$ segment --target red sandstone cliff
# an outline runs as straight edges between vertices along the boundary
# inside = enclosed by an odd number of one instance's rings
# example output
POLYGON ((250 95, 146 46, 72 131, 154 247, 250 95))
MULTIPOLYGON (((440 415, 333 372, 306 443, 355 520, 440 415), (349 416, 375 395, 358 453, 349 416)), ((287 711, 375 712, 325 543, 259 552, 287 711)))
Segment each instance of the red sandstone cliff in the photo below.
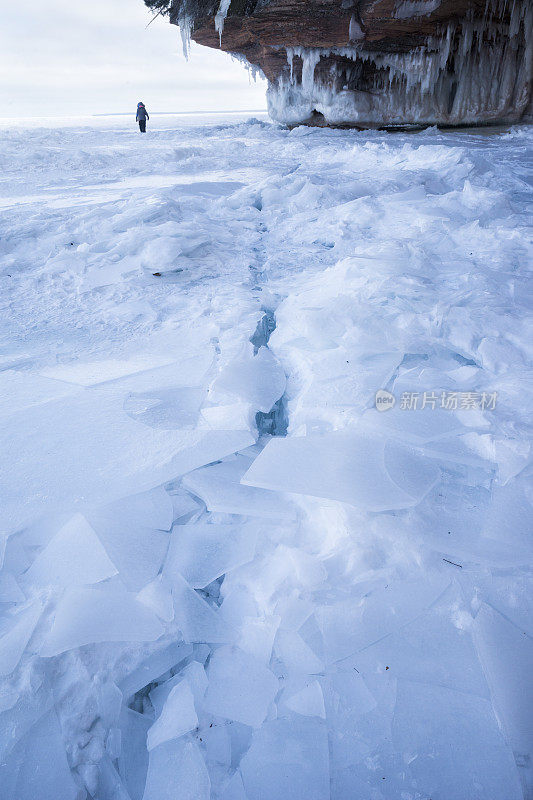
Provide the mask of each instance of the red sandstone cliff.
MULTIPOLYGON (((229 3, 197 0, 175 0, 167 4, 172 21, 189 26, 195 42, 243 56, 251 66, 258 67, 269 80, 269 108, 274 118, 291 123, 366 125, 469 124, 519 121, 531 113, 533 69, 533 0, 233 0, 229 3)), ((147 0, 147 4, 161 8, 166 0, 147 0)))

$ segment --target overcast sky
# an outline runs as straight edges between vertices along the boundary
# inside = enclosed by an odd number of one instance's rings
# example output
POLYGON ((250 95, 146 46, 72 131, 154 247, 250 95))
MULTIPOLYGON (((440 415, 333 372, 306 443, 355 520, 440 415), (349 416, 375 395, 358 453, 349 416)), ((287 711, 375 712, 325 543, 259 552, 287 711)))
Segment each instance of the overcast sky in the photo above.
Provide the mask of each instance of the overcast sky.
POLYGON ((257 110, 265 108, 265 84, 251 82, 244 67, 224 53, 193 45, 188 63, 183 57, 179 29, 160 17, 147 28, 151 15, 142 0, 5 0, 2 7, 0 33, 0 117, 130 112, 142 98, 150 111, 257 110))

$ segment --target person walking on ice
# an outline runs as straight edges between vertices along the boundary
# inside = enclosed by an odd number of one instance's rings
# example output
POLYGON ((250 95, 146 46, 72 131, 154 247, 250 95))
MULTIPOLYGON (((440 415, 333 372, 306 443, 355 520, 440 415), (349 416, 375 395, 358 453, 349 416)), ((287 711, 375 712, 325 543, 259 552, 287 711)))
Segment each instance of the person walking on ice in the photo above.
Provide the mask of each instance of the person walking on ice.
POLYGON ((141 133, 146 133, 146 123, 149 119, 149 115, 143 102, 139 102, 137 107, 137 111, 136 120, 139 124, 139 126, 141 133))

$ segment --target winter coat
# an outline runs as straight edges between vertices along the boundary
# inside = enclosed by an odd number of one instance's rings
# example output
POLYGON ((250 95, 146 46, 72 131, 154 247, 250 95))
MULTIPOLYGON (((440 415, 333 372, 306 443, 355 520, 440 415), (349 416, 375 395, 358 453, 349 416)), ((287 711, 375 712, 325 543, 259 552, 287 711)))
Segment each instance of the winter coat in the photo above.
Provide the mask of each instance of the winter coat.
POLYGON ((136 121, 149 120, 149 116, 147 111, 144 105, 138 105, 137 110, 136 121))

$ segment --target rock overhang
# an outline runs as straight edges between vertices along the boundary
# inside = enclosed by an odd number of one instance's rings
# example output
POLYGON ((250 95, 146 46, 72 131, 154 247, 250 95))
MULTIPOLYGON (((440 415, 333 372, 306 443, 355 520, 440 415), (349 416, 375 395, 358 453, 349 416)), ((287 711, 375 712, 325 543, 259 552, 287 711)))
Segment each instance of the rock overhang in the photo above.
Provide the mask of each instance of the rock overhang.
POLYGON ((183 34, 200 44, 222 50, 245 60, 252 70, 260 70, 268 80, 268 104, 273 119, 288 124, 335 125, 361 127, 403 127, 413 125, 473 125, 517 122, 532 119, 533 49, 533 0, 230 0, 144 0, 151 8, 168 14, 171 22, 180 25, 183 34))

